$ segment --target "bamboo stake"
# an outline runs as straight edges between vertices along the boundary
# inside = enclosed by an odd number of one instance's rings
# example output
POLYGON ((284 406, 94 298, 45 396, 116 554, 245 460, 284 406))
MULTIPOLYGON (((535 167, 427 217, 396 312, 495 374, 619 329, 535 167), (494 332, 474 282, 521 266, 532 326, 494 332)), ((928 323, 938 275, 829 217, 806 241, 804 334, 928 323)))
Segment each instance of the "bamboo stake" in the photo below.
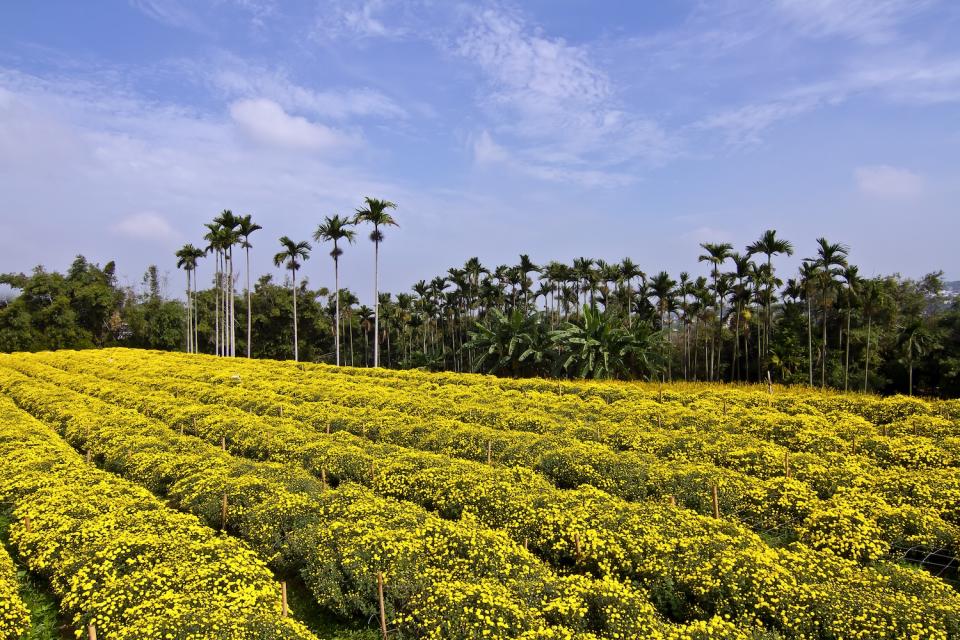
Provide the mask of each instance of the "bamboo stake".
POLYGON ((331 426, 330 422, 327 422, 326 427, 326 433, 329 434, 331 433, 331 426))
POLYGON ((852 454, 856 456, 857 450, 857 445, 856 436, 854 435, 853 434, 851 443, 852 445, 852 454))
POLYGON ((278 413, 279 417, 283 417, 283 407, 281 404, 278 408, 278 413))
POLYGON ((288 610, 287 587, 287 583, 283 580, 281 583, 281 608, 282 616, 285 617, 289 616, 288 610))
POLYGON ((883 437, 887 437, 888 433, 888 428, 886 424, 882 425, 882 433, 883 437))
POLYGON ((676 507, 676 499, 675 495, 671 494, 668 497, 670 506, 675 507, 676 507))
POLYGON ((91 623, 88 626, 88 640, 97 640, 97 634, 95 624, 91 623))
POLYGON ((383 640, 387 640, 387 629, 385 605, 384 594, 384 579, 382 571, 377 573, 378 589, 378 595, 380 614, 380 623, 383 640))
POLYGON ((321 467, 321 475, 322 489, 325 490, 327 489, 327 483, 326 472, 325 467, 321 467))
POLYGON ((720 518, 719 506, 718 497, 718 490, 716 485, 712 485, 712 500, 713 516, 718 519, 720 518))
POLYGON ((29 514, 28 514, 24 516, 24 527, 27 532, 31 532, 31 522, 29 514))
POLYGON ((787 479, 791 477, 790 461, 789 452, 784 453, 784 475, 787 479))
POLYGON ((228 507, 228 498, 226 492, 225 492, 222 497, 221 513, 222 523, 221 530, 225 530, 227 521, 228 507))
POLYGON ((90 465, 92 458, 92 453, 89 447, 86 451, 86 463, 90 465))
POLYGON ((487 445, 487 463, 488 465, 492 464, 492 446, 491 441, 488 440, 487 445))
POLYGON ((375 480, 375 460, 371 460, 370 475, 371 473, 371 484, 373 484, 375 480))
POLYGON ((226 443, 225 436, 222 436, 221 439, 221 449, 224 451, 226 451, 226 443))

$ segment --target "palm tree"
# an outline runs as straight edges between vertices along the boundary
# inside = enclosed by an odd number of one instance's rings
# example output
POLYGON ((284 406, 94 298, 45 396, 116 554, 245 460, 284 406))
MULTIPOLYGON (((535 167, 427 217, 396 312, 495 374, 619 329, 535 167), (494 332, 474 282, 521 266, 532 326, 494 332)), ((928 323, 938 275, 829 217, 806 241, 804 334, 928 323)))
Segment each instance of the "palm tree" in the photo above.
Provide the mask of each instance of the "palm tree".
POLYGON ((806 300, 807 312, 808 338, 809 385, 813 387, 813 360, 812 337, 812 300, 815 285, 816 269, 814 262, 810 260, 804 260, 801 265, 800 270, 800 277, 802 285, 803 296, 806 300))
MULTIPOLYGON (((772 256, 783 254, 789 256, 793 255, 794 249, 791 242, 776 238, 776 230, 766 230, 758 240, 747 247, 748 256, 762 254, 766 255, 766 263, 771 280, 773 277, 772 256)), ((772 332, 771 306, 772 302, 772 286, 768 286, 766 290, 765 309, 765 342, 764 357, 768 362, 769 358, 770 341, 772 332)))
POLYGON ((920 318, 910 320, 901 330, 900 344, 904 351, 904 357, 908 366, 908 394, 913 396, 913 375, 915 359, 926 354, 935 343, 935 336, 924 324, 920 318))
POLYGON ((292 278, 293 308, 293 348, 294 360, 298 362, 297 306, 296 272, 301 266, 301 261, 309 260, 309 253, 312 246, 306 241, 295 242, 286 236, 282 236, 279 241, 284 250, 274 255, 273 261, 276 266, 284 266, 291 272, 292 278))
MULTIPOLYGON (((711 273, 714 284, 715 302, 718 340, 713 352, 717 353, 722 345, 722 301, 718 289, 720 275, 719 268, 731 255, 732 247, 731 243, 701 243, 701 247, 707 252, 698 257, 698 261, 711 263, 711 273)), ((709 377, 714 380, 714 354, 711 353, 709 377)), ((719 358, 717 357, 717 363, 719 366, 719 358)))
POLYGON ((849 391, 849 366, 851 335, 851 318, 853 307, 858 299, 858 293, 861 281, 858 275, 858 267, 851 265, 844 269, 842 276, 846 285, 845 295, 846 317, 846 342, 844 372, 844 391, 849 391))
POLYGON ((185 270, 187 277, 186 302, 187 340, 186 346, 188 353, 195 353, 196 349, 195 334, 194 330, 195 320, 193 310, 193 300, 191 282, 196 280, 192 276, 197 266, 197 260, 205 253, 191 244, 186 244, 179 250, 175 254, 178 259, 177 263, 177 267, 185 270))
POLYGON ((250 283, 250 249, 253 247, 249 240, 251 234, 263 228, 259 225, 252 222, 252 216, 248 214, 239 218, 237 231, 242 240, 241 246, 245 251, 246 289, 247 309, 246 353, 247 359, 251 358, 252 328, 252 297, 250 283))
POLYGON ((341 360, 340 337, 340 306, 338 261, 343 252, 339 247, 339 240, 345 240, 352 244, 355 240, 356 232, 348 227, 352 225, 349 219, 337 215, 325 217, 324 221, 319 225, 313 236, 316 242, 333 241, 333 249, 330 254, 334 261, 335 273, 336 308, 335 313, 335 339, 336 365, 340 366, 341 360))
POLYGON ((645 277, 644 272, 628 257, 622 259, 619 266, 621 276, 626 284, 626 295, 627 321, 628 325, 632 325, 632 301, 633 295, 632 282, 634 278, 641 277, 645 277))
POLYGON ((365 222, 372 224, 374 228, 370 235, 370 239, 374 242, 375 248, 374 307, 374 367, 379 367, 379 305, 378 278, 379 270, 378 265, 379 245, 384 239, 383 233, 379 230, 381 226, 399 226, 393 217, 388 213, 387 209, 395 209, 398 205, 389 201, 366 197, 365 202, 366 207, 357 209, 353 220, 354 224, 365 222))
POLYGON ((843 269, 847 267, 847 257, 849 250, 848 246, 838 243, 829 243, 826 238, 817 238, 818 252, 817 259, 806 259, 813 263, 816 270, 816 278, 820 286, 822 309, 822 328, 823 336, 821 370, 821 387, 825 389, 825 377, 827 353, 827 315, 830 302, 830 293, 835 288, 838 277, 842 275, 843 269))
POLYGON ((861 301, 863 314, 867 320, 867 337, 864 360, 864 383, 863 390, 865 394, 868 389, 869 372, 872 326, 873 318, 886 302, 887 298, 886 293, 881 284, 874 280, 866 280, 863 284, 861 295, 861 301))
POLYGON ((529 281, 527 274, 532 272, 541 273, 541 268, 530 260, 528 254, 521 254, 519 263, 516 267, 517 271, 520 276, 520 284, 524 298, 524 308, 526 309, 529 303, 529 281))
POLYGON ((240 223, 240 218, 234 215, 231 210, 225 209, 213 221, 222 228, 222 250, 225 262, 226 278, 224 285, 224 338, 226 346, 226 354, 233 358, 236 354, 236 338, 234 276, 233 246, 241 239, 237 229, 240 223))

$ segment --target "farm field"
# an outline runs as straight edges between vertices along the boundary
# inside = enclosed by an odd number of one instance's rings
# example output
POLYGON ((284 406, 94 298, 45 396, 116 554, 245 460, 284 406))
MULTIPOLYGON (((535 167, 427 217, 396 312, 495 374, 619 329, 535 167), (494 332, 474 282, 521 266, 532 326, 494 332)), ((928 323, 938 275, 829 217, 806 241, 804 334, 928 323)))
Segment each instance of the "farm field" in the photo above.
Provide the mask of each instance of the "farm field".
POLYGON ((30 606, 22 599, 24 573, 46 586, 72 636, 86 636, 92 623, 99 638, 380 638, 383 624, 390 638, 960 638, 957 554, 960 541, 960 402, 817 392, 794 387, 519 380, 464 374, 366 369, 119 349, 0 355, 0 513, 9 523, 7 552, 0 546, 0 638, 18 638, 29 625, 30 606))

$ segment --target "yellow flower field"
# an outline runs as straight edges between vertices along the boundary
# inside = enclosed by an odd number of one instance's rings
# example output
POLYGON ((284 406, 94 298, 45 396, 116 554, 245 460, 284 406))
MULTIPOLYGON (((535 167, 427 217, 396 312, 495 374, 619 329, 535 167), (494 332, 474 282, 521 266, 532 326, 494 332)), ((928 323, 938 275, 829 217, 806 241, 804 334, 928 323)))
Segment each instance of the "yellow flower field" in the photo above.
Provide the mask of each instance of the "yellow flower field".
MULTIPOLYGON (((95 620, 100 637, 312 637, 307 629, 280 612, 278 576, 302 582, 316 608, 379 633, 378 573, 383 579, 383 611, 390 638, 960 638, 957 562, 960 530, 960 404, 778 388, 500 379, 477 375, 364 369, 116 349, 0 355, 0 509, 12 511, 14 561, 47 578, 79 631, 95 620), (210 598, 222 598, 224 616, 191 608, 210 598)), ((0 555, 0 595, 5 590, 0 555)))

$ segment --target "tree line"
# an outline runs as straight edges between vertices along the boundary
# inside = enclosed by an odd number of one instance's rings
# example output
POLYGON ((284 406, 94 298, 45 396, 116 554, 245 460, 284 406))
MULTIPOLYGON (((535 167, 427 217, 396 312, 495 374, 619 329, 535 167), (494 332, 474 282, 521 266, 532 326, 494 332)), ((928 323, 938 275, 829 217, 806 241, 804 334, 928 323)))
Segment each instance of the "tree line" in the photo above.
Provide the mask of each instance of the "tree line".
POLYGON ((251 236, 262 228, 251 219, 225 210, 206 225, 201 249, 189 243, 176 253, 177 265, 186 273, 186 302, 166 299, 158 290, 156 267, 146 273, 142 292, 122 291, 112 281, 113 263, 102 269, 79 258, 64 277, 38 269, 33 275, 5 274, 0 281, 20 290, 19 296, 0 302, 0 350, 12 350, 121 344, 237 356, 303 359, 345 365, 484 372, 512 376, 797 383, 848 390, 960 396, 960 307, 946 298, 940 272, 916 280, 893 276, 862 278, 847 245, 818 238, 814 254, 802 259, 796 273, 780 274, 776 262, 794 254, 794 245, 770 229, 738 252, 730 243, 701 243, 698 262, 708 267, 706 275, 647 273, 628 257, 616 263, 587 257, 536 264, 524 253, 514 265, 484 266, 477 257, 395 295, 379 290, 379 251, 386 227, 397 226, 391 201, 367 197, 352 216, 328 215, 317 225, 312 242, 329 247, 334 287, 311 289, 309 279, 297 275, 316 248, 310 241, 280 237, 272 262, 289 275, 278 283, 270 273, 250 281, 251 236), (354 293, 340 287, 340 258, 365 224, 374 248, 374 280, 370 307, 354 293), (200 287, 200 268, 211 266, 211 286, 200 287))

